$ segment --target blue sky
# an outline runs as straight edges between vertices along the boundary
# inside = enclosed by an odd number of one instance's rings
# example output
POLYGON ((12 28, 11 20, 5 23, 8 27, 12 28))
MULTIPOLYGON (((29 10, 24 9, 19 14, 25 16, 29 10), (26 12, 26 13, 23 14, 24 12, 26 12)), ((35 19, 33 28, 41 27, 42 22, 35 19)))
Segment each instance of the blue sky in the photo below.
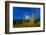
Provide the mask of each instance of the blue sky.
MULTIPOLYGON (((23 7, 13 7, 13 18, 14 20, 19 19, 29 19, 30 16, 32 16, 32 11, 35 15, 35 19, 39 19, 40 17, 40 8, 35 8, 23 7), (27 17, 29 18, 26 18, 27 17)), ((31 19, 31 18, 30 17, 30 19, 31 19)))

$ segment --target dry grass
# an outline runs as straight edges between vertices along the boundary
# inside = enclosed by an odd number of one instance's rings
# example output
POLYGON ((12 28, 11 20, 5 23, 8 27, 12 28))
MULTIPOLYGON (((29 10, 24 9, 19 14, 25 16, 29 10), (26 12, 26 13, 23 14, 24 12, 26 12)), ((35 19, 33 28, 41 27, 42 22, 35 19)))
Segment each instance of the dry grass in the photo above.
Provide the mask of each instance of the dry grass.
POLYGON ((35 21, 37 22, 28 21, 30 22, 24 22, 20 24, 21 23, 17 24, 19 23, 13 24, 14 29, 15 28, 20 27, 40 27, 40 21, 35 21))

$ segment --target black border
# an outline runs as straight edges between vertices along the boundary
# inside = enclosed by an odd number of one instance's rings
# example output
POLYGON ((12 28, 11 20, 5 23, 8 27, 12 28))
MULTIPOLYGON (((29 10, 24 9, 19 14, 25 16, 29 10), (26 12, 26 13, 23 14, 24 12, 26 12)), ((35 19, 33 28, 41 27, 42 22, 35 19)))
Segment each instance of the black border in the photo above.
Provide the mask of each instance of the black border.
POLYGON ((37 32, 45 32, 45 3, 41 3, 33 2, 26 2, 14 1, 5 1, 5 34, 11 34, 22 33, 28 33, 32 32, 30 33, 37 32), (24 32, 26 31, 18 32, 9 32, 9 3, 17 3, 28 4, 34 4, 39 5, 43 5, 44 10, 43 11, 43 16, 44 14, 43 19, 44 19, 43 22, 44 20, 43 30, 35 31, 28 31, 24 32))

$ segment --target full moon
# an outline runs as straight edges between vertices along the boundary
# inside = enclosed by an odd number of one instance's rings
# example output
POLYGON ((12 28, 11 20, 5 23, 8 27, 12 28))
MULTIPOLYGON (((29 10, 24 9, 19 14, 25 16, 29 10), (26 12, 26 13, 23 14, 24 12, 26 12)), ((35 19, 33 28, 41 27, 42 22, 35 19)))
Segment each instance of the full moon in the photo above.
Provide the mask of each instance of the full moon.
POLYGON ((26 19, 30 17, 28 16, 26 16, 26 19))

